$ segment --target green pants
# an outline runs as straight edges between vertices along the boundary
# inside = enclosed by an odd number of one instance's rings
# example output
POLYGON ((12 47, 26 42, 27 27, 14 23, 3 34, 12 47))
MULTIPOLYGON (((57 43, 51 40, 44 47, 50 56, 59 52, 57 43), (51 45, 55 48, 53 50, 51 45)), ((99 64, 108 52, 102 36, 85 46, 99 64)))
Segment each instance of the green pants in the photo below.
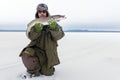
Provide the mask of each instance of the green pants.
POLYGON ((24 64, 27 69, 27 72, 31 74, 38 74, 38 73, 49 76, 50 75, 54 74, 55 68, 54 70, 54 66, 48 67, 47 64, 47 58, 45 53, 46 52, 42 50, 37 47, 33 47, 31 48, 27 48, 23 51, 22 58, 24 64), (31 54, 33 55, 30 55, 31 54))

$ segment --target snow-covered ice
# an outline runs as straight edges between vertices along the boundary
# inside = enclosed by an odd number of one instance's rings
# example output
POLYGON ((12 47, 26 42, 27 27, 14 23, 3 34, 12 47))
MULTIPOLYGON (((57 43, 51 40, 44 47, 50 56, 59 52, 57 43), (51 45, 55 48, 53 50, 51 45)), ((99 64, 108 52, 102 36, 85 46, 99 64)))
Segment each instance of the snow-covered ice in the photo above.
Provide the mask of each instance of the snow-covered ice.
MULTIPOLYGON (((59 47, 58 45, 58 50, 59 56, 61 63, 60 65, 56 66, 56 70, 55 75, 51 77, 43 76, 43 75, 33 79, 38 80, 48 80, 53 77, 54 77, 55 80, 120 80, 120 33, 112 33, 86 32, 81 32, 75 33, 71 32, 66 32, 64 38, 58 41, 59 47)), ((20 80, 20 74, 27 72, 23 64, 19 55, 21 51, 30 41, 26 36, 25 32, 0 32, 0 75, 0 79, 3 80, 20 80)))

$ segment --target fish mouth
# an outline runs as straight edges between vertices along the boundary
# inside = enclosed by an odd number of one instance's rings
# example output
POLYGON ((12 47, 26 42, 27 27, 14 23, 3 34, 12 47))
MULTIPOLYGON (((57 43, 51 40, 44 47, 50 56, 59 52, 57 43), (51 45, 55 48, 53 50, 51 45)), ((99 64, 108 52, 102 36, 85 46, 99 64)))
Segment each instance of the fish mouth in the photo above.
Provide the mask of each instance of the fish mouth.
POLYGON ((61 18, 65 19, 68 17, 64 16, 61 18))
POLYGON ((65 19, 68 17, 64 16, 65 19))
POLYGON ((66 19, 67 17, 64 15, 60 17, 62 17, 62 18, 66 19))

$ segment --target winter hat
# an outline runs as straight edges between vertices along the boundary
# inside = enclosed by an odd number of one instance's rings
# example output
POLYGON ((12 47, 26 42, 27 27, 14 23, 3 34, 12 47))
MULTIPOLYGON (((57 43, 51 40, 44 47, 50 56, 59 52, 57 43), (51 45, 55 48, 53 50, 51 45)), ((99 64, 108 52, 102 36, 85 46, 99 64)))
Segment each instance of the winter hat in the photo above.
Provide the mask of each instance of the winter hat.
POLYGON ((38 4, 37 9, 37 11, 47 11, 48 10, 48 6, 46 4, 42 3, 40 4, 38 4))

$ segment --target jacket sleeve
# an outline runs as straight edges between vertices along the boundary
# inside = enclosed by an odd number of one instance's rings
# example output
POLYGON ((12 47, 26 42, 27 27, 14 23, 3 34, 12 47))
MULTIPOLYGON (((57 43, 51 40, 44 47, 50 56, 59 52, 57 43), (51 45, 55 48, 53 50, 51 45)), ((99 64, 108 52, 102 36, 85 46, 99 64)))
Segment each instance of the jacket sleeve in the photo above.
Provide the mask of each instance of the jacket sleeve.
POLYGON ((53 40, 59 40, 60 39, 65 35, 63 30, 61 26, 57 24, 55 28, 56 29, 49 29, 50 32, 52 37, 55 39, 53 40))
POLYGON ((34 26, 33 26, 28 34, 28 38, 31 40, 35 40, 36 39, 41 35, 41 31, 37 31, 34 26))

